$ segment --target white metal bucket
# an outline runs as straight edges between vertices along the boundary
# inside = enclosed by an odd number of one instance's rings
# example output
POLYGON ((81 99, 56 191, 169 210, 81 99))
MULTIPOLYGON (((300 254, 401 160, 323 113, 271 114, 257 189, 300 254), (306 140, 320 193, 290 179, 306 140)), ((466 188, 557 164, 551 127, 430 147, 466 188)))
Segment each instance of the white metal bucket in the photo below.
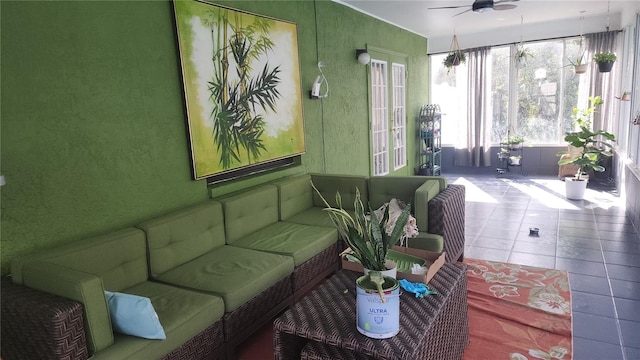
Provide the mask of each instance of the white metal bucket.
POLYGON ((395 336, 399 331, 399 317, 400 287, 397 280, 388 276, 384 276, 383 290, 385 295, 386 301, 384 304, 381 300, 380 295, 374 283, 371 282, 368 276, 360 276, 356 282, 356 291, 357 295, 356 306, 356 314, 357 330, 364 335, 372 338, 381 339, 385 339, 395 336))

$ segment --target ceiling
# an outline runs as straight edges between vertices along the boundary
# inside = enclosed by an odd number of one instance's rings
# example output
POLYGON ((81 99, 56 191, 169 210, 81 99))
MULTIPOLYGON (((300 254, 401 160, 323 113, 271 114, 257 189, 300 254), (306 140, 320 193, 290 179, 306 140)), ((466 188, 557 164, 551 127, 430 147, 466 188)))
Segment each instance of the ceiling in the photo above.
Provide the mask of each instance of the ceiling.
MULTIPOLYGON (((517 5, 516 9, 506 10, 490 10, 481 13, 469 11, 458 16, 453 16, 470 8, 474 0, 356 0, 334 0, 352 8, 428 38, 429 40, 446 37, 450 40, 454 30, 460 39, 464 34, 474 34, 480 32, 496 32, 503 28, 520 27, 522 23, 527 24, 557 22, 566 19, 577 21, 582 17, 587 18, 597 17, 601 19, 601 31, 605 31, 608 9, 610 14, 617 13, 619 17, 623 9, 633 9, 637 6, 635 1, 626 1, 616 0, 608 1, 596 0, 578 1, 534 0, 523 0, 507 3, 517 5), (452 9, 429 10, 430 7, 457 6, 467 5, 467 7, 452 9)), ((575 28, 574 34, 578 34, 580 30, 575 28)))

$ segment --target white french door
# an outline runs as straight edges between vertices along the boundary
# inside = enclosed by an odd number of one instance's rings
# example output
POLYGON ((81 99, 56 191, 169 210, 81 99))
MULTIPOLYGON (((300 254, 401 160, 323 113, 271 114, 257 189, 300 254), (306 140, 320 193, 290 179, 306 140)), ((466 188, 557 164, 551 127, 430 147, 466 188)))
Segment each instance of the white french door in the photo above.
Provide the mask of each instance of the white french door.
POLYGON ((391 71, 389 71, 389 61, 377 59, 372 59, 370 65, 371 125, 372 175, 377 176, 387 175, 391 172, 406 167, 407 163, 406 132, 406 68, 405 64, 391 62, 391 71), (392 164, 393 168, 389 169, 392 164))

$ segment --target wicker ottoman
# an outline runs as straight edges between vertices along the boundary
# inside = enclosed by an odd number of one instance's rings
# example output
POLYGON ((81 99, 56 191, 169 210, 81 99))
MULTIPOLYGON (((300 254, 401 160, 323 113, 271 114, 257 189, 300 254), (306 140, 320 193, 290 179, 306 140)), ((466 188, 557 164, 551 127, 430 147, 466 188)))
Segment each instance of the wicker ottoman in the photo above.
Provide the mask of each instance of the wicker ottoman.
POLYGON ((467 296, 465 265, 447 263, 443 266, 429 284, 440 293, 420 299, 408 293, 401 295, 400 308, 400 331, 395 337, 382 340, 368 338, 357 331, 355 321, 355 281, 360 274, 344 270, 339 272, 293 307, 274 321, 274 342, 276 359, 432 359, 444 360, 449 359, 461 359, 469 340, 467 309, 467 296))

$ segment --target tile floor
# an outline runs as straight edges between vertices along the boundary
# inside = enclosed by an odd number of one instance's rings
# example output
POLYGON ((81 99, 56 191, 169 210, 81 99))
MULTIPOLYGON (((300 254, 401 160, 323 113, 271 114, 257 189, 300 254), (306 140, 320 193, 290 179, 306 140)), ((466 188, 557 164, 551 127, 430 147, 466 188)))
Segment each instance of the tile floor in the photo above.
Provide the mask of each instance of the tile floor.
MULTIPOLYGON (((640 360, 640 237, 627 218, 621 200, 607 191, 588 190, 584 201, 571 201, 564 198, 564 183, 554 178, 536 178, 517 175, 493 176, 446 175, 450 183, 466 185, 466 257, 509 262, 551 268, 563 269, 569 271, 573 309, 574 360, 640 360), (539 227, 539 237, 529 237, 530 227, 539 227)), ((238 355, 240 360, 257 360, 273 358, 271 326, 267 326, 240 347, 238 355)))
POLYGON ((573 316, 574 360, 604 359, 611 360, 640 360, 640 237, 625 215, 622 200, 604 189, 600 191, 588 189, 583 201, 566 200, 564 196, 564 183, 554 178, 538 178, 515 176, 502 177, 488 176, 447 175, 449 182, 466 185, 466 257, 485 259, 568 270, 572 292, 573 316), (539 237, 529 236, 531 226, 539 228, 539 237))

